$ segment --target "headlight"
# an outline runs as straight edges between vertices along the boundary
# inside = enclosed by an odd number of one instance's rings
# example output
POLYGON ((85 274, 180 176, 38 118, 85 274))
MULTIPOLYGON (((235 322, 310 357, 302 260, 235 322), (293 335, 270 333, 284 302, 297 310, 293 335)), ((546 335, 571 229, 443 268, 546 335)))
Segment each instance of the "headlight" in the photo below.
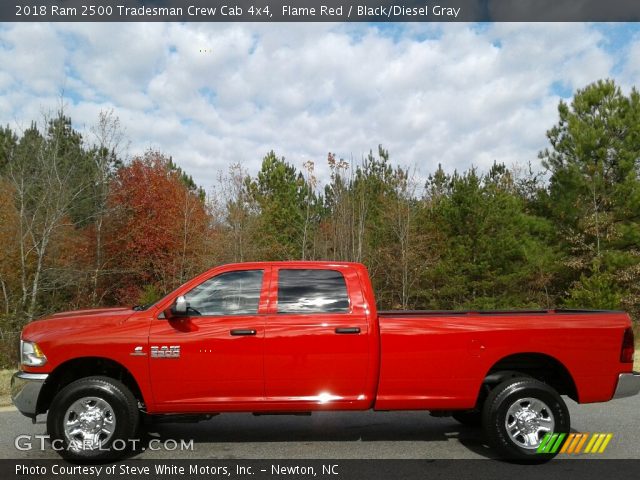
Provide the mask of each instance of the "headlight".
POLYGON ((33 366, 35 367, 44 365, 47 361, 46 357, 35 342, 20 340, 21 363, 26 366, 33 366))

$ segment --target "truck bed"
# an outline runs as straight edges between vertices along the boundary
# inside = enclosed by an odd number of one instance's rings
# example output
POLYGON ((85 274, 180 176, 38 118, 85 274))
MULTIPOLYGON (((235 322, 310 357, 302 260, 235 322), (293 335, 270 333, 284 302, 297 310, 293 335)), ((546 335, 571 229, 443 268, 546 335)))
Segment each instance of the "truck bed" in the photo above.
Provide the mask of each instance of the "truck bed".
POLYGON ((547 309, 549 310, 538 309, 526 310, 520 309, 514 310, 386 310, 378 311, 379 317, 421 317, 425 316, 430 317, 447 316, 488 315, 492 316, 507 315, 534 315, 557 314, 573 315, 580 314, 600 314, 604 313, 617 314, 624 313, 623 311, 611 310, 577 309, 547 309))
POLYGON ((582 403, 606 401, 613 395, 619 371, 631 367, 620 364, 620 348, 623 333, 629 322, 628 315, 620 311, 565 309, 547 310, 441 311, 378 311, 380 337, 380 376, 376 408, 383 409, 407 408, 407 404, 416 409, 473 408, 483 380, 495 368, 509 369, 534 360, 570 373, 575 386, 577 400, 582 403))

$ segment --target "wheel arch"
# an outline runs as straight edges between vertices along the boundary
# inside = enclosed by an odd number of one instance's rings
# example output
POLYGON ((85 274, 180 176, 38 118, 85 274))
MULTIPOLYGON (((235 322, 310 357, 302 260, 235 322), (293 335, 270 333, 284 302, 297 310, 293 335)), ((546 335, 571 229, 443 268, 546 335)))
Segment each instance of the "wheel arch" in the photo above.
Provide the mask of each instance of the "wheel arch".
POLYGON ((145 400, 139 385, 135 378, 125 366, 118 362, 112 359, 104 357, 81 357, 69 360, 57 366, 49 375, 43 386, 38 398, 36 412, 38 413, 45 413, 49 408, 53 399, 58 392, 67 385, 74 381, 91 376, 99 375, 109 377, 118 380, 128 388, 140 404, 145 405, 145 400))
POLYGON ((549 385, 562 395, 566 395, 578 402, 579 397, 576 384, 571 374, 565 365, 559 360, 551 355, 535 352, 526 352, 507 355, 494 363, 485 374, 478 397, 482 396, 484 391, 492 388, 506 379, 521 376, 529 376, 549 385))

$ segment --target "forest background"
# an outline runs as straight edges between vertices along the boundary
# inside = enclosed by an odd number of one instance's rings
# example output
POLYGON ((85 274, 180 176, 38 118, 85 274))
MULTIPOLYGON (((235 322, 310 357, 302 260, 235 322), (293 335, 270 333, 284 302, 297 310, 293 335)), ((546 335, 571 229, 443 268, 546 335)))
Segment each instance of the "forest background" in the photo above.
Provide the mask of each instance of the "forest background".
POLYGON ((434 167, 425 180, 419 180, 415 165, 405 165, 380 145, 359 161, 341 159, 328 152, 329 179, 318 179, 312 160, 297 166, 273 151, 266 152, 260 171, 252 175, 240 163, 229 165, 209 191, 198 185, 179 166, 180 152, 149 151, 126 157, 127 139, 115 111, 102 112, 89 132, 81 136, 62 107, 47 118, 33 120, 29 129, 0 128, 0 367, 16 366, 19 331, 26 323, 51 312, 97 306, 149 304, 198 273, 218 264, 256 260, 326 259, 362 262, 368 267, 381 309, 473 309, 586 308, 627 310, 637 324, 640 314, 640 96, 635 88, 626 96, 612 80, 601 80, 575 92, 571 102, 559 102, 557 123, 547 130, 548 146, 536 159, 522 159, 520 166, 495 163, 489 171, 448 172, 433 158, 424 161, 434 167))

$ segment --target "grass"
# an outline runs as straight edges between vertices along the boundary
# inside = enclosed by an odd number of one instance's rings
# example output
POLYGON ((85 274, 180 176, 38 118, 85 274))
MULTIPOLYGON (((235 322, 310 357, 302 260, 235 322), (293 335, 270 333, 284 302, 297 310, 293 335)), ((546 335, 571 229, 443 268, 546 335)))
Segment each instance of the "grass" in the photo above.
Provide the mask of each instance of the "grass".
POLYGON ((633 321, 632 324, 635 342, 635 349, 633 369, 635 371, 640 371, 640 321, 633 321))
POLYGON ((10 395, 10 385, 11 377, 15 370, 0 370, 0 406, 5 406, 11 404, 10 395))

